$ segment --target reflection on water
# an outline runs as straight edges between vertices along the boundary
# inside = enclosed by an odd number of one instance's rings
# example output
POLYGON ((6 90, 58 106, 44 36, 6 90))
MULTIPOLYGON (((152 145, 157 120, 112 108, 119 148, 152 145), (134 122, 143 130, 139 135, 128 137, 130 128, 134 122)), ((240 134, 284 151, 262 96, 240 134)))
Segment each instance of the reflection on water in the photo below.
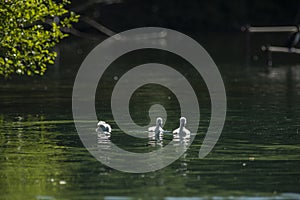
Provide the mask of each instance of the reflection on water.
MULTIPOLYGON (((76 70, 85 55, 77 54, 77 45, 84 51, 90 49, 92 45, 71 43, 61 48, 60 76, 54 76, 51 68, 45 77, 29 80, 15 80, 1 81, 0 92, 1 96, 0 109, 0 199, 139 199, 149 199, 153 197, 160 199, 300 199, 300 145, 300 103, 300 66, 276 66, 267 74, 258 66, 246 69, 236 64, 218 64, 225 83, 228 101, 228 109, 225 127, 220 139, 210 154, 204 159, 198 159, 198 153, 209 122, 210 110, 209 98, 205 93, 205 87, 199 84, 199 89, 201 116, 200 127, 194 141, 181 158, 164 169, 144 174, 131 174, 119 172, 102 164, 89 154, 80 141, 72 120, 71 103, 72 86, 76 70)), ((188 146, 189 142, 175 138, 170 134, 165 134, 158 140, 154 138, 138 139, 124 136, 108 113, 109 105, 102 105, 99 110, 101 119, 106 119, 115 131, 110 135, 95 135, 95 139, 101 147, 109 151, 112 142, 125 149, 135 152, 151 152, 171 143, 181 148, 188 146)), ((180 115, 176 101, 172 101, 175 96, 163 90, 160 95, 168 114, 164 129, 171 130, 177 126, 180 115)), ((141 97, 150 89, 145 87, 132 98, 138 98, 131 107, 133 120, 140 124, 145 125, 149 123, 147 113, 148 103, 141 97)), ((159 98, 150 103, 158 103, 159 98)))
MULTIPOLYGON (((149 132, 148 135, 148 142, 149 146, 154 147, 157 149, 157 147, 162 148, 164 145, 164 136, 169 135, 173 138, 171 144, 177 147, 179 146, 182 147, 185 152, 190 144, 190 140, 191 140, 190 136, 182 137, 184 136, 177 135, 179 134, 174 135, 171 133, 165 133, 159 132, 161 133, 157 134, 153 132, 149 132)), ((105 150, 112 151, 111 133, 97 133, 98 145, 99 150, 105 150)), ((168 144, 170 142, 168 138, 167 137, 165 142, 168 144)))

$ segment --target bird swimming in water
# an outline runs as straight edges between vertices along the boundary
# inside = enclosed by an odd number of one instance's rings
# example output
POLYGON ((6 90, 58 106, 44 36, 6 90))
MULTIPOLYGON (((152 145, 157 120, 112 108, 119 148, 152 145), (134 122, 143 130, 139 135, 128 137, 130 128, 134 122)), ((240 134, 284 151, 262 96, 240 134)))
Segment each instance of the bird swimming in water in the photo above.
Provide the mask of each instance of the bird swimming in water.
POLYGON ((160 133, 164 132, 164 130, 162 128, 163 121, 161 117, 158 117, 156 120, 156 126, 153 126, 148 128, 148 132, 154 132, 157 137, 160 133))
POLYGON ((100 121, 97 123, 97 127, 96 131, 97 133, 101 133, 110 134, 111 132, 111 126, 104 121, 100 121))
POLYGON ((181 117, 180 120, 180 124, 179 128, 175 129, 173 132, 173 134, 177 134, 181 137, 188 137, 190 136, 190 132, 189 130, 185 128, 186 124, 186 120, 187 121, 185 117, 181 117))

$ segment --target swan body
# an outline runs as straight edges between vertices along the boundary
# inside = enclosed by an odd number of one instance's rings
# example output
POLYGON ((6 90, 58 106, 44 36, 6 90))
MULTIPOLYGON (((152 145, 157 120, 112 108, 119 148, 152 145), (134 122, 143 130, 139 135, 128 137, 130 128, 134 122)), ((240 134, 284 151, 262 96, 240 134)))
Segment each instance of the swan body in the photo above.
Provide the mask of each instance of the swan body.
POLYGON ((96 132, 99 133, 111 133, 111 126, 104 121, 100 121, 97 123, 97 127, 96 132))
POLYGON ((148 132, 154 132, 156 136, 157 135, 158 135, 164 131, 162 128, 163 121, 161 117, 158 117, 156 120, 156 126, 153 126, 148 128, 148 132))
POLYGON ((180 136, 181 137, 189 137, 191 132, 186 128, 185 129, 186 123, 186 119, 185 117, 181 117, 180 120, 180 124, 179 128, 178 128, 173 131, 173 134, 176 134, 180 136))

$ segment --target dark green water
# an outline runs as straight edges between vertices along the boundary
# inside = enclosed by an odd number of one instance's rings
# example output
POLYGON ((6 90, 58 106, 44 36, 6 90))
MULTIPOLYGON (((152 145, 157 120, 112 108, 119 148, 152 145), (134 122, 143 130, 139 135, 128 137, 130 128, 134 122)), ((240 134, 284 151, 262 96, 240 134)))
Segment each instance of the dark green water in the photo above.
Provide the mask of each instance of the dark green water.
MULTIPOLYGON (((120 172, 103 165, 91 156, 81 143, 72 120, 71 98, 74 78, 78 68, 86 55, 95 43, 69 40, 61 45, 58 65, 49 70, 45 77, 1 80, 0 95, 0 199, 136 199, 276 199, 300 199, 300 82, 300 66, 292 64, 278 64, 268 73, 264 73, 263 64, 252 64, 249 69, 244 66, 243 59, 242 40, 232 37, 215 40, 204 40, 204 45, 218 65, 224 80, 228 101, 227 119, 221 137, 211 153, 204 160, 197 157, 209 121, 210 109, 209 97, 204 85, 199 78, 191 76, 188 69, 186 75, 192 82, 197 83, 195 87, 200 99, 201 119, 198 133, 192 145, 182 157, 172 164, 158 171, 142 174, 132 174, 120 172), (230 52, 224 48, 232 45, 230 52)), ((168 90, 155 86, 141 87, 131 103, 132 117, 137 123, 146 124, 148 120, 146 113, 148 106, 161 100, 168 113, 167 129, 176 126, 179 114, 176 100, 168 102, 164 97, 171 95, 168 90), (153 89, 161 89, 161 98, 143 97, 143 94, 150 94, 153 89)), ((111 123, 117 134, 110 139, 120 146, 137 152, 148 151, 158 148, 153 141, 137 140, 123 136, 111 117, 107 100, 99 92, 96 105, 98 115, 111 123)), ((122 63, 132 64, 139 63, 139 59, 145 59, 142 55, 135 59, 127 59, 122 63)), ((107 78, 106 90, 112 89, 113 82, 112 78, 107 78)), ((170 65, 180 62, 160 55, 170 65)), ((120 73, 124 71, 121 63, 119 67, 120 73)), ((168 143, 168 138, 163 142, 168 143)))

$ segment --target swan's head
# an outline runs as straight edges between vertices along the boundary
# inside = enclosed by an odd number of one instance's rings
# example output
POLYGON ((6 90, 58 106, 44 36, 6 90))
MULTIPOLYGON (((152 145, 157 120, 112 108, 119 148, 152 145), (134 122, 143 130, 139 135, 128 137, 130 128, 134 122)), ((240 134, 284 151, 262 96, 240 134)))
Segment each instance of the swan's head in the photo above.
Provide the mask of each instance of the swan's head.
POLYGON ((161 127, 163 123, 163 121, 161 117, 158 117, 156 120, 156 125, 161 127))
POLYGON ((181 126, 185 126, 186 124, 186 118, 185 117, 181 117, 180 120, 180 124, 181 126))

